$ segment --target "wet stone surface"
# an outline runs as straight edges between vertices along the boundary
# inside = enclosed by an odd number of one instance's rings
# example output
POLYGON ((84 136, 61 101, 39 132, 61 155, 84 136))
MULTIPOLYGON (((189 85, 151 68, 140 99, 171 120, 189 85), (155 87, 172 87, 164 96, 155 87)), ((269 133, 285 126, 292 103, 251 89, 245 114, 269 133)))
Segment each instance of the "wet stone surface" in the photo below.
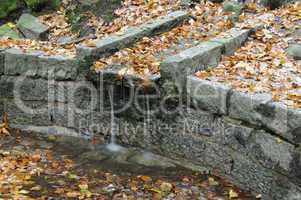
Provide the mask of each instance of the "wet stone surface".
POLYGON ((236 199, 255 199, 255 197, 243 191, 224 180, 218 177, 204 173, 192 171, 179 166, 179 161, 173 160, 157 155, 137 149, 129 148, 124 148, 119 152, 110 152, 99 138, 90 141, 71 138, 54 136, 49 136, 46 138, 36 134, 14 131, 10 136, 0 136, 0 198, 8 199, 12 198, 27 199, 64 198, 85 199, 213 199, 218 200, 235 198, 236 199))

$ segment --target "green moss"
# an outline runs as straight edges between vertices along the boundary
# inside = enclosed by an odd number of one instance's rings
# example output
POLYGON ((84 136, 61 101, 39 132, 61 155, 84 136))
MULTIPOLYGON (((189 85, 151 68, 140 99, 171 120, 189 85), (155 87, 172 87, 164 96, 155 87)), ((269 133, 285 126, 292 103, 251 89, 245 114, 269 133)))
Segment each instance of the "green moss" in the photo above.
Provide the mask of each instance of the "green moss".
POLYGON ((27 6, 28 7, 33 10, 35 11, 40 9, 41 8, 45 6, 50 7, 53 9, 57 10, 59 8, 61 1, 62 0, 24 0, 27 6))
POLYGON ((87 22, 89 19, 86 14, 86 12, 90 12, 94 14, 98 17, 100 17, 106 22, 111 22, 114 18, 115 17, 114 12, 116 9, 120 7, 122 0, 85 0, 87 1, 82 1, 74 6, 67 9, 66 12, 66 16, 72 28, 72 32, 77 33, 84 36, 87 31, 87 25, 86 27, 87 22))
POLYGON ((0 19, 3 18, 7 17, 8 14, 13 11, 17 9, 17 0, 1 0, 0 7, 0 19))
POLYGON ((37 10, 38 9, 47 2, 45 1, 47 0, 25 0, 25 2, 27 6, 28 7, 33 10, 37 10))
POLYGON ((3 24, 5 25, 0 26, 0 38, 3 37, 7 37, 13 39, 19 39, 20 37, 18 33, 18 32, 11 28, 8 24, 3 24))
POLYGON ((60 6, 61 2, 60 0, 51 0, 51 8, 55 10, 58 10, 60 6))

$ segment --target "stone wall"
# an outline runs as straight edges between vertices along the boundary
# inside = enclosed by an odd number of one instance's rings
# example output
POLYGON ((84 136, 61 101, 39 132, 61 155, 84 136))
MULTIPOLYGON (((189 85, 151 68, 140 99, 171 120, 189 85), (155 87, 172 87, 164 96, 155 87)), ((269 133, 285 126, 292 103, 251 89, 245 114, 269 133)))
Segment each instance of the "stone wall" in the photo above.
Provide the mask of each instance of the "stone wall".
MULTIPOLYGON (((251 97, 234 91, 230 87, 216 83, 205 81, 195 78, 192 74, 197 70, 213 67, 219 63, 222 54, 230 55, 245 42, 256 27, 245 30, 231 29, 228 38, 216 38, 181 52, 177 55, 167 57, 161 64, 161 77, 153 77, 147 85, 142 84, 142 77, 126 76, 120 79, 118 71, 107 69, 98 74, 90 72, 87 62, 83 62, 82 57, 70 58, 62 56, 48 56, 40 52, 24 52, 17 49, 8 49, 0 50, 0 113, 7 112, 11 126, 27 130, 32 130, 49 134, 61 134, 79 137, 91 138, 98 133, 109 139, 111 126, 111 110, 113 102, 118 130, 117 138, 120 143, 139 147, 174 158, 185 158, 198 165, 204 165, 211 169, 212 173, 221 175, 244 188, 262 194, 264 199, 300 199, 301 195, 300 151, 298 147, 300 142, 300 111, 284 108, 271 101, 270 97, 264 95, 251 97)), ((122 38, 114 48, 125 44, 122 38)), ((94 52, 105 52, 100 47, 94 52)), ((169 25, 174 26, 174 22, 169 25)))

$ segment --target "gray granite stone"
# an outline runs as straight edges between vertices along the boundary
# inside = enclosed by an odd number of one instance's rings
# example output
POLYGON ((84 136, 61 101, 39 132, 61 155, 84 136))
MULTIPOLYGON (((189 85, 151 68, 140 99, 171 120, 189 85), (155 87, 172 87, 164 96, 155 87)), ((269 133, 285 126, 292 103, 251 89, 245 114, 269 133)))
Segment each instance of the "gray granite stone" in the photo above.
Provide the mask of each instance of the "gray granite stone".
POLYGON ((225 145, 235 150, 236 151, 247 155, 249 152, 248 144, 249 145, 251 141, 250 140, 252 135, 254 131, 254 128, 250 127, 244 126, 241 121, 235 120, 232 119, 228 117, 224 117, 223 119, 224 127, 223 141, 222 145, 225 145))
POLYGON ((173 77, 173 71, 175 74, 175 71, 179 73, 181 71, 183 77, 186 74, 190 74, 199 70, 203 70, 217 65, 221 57, 222 45, 216 42, 204 42, 199 45, 185 50, 173 56, 167 57, 161 65, 161 73, 163 78, 168 77, 173 77))
POLYGON ((186 90, 186 81, 188 76, 200 70, 204 70, 211 67, 215 67, 218 63, 220 61, 223 47, 223 45, 219 43, 215 42, 204 42, 199 45, 185 50, 173 56, 168 57, 161 63, 160 68, 161 76, 161 80, 163 83, 172 84, 181 93, 186 90))
POLYGON ((99 40, 95 40, 95 47, 89 47, 83 44, 79 45, 77 48, 77 54, 79 58, 98 58, 111 53, 128 46, 131 45, 142 38, 146 36, 150 36, 158 33, 166 31, 174 27, 180 23, 189 16, 186 11, 175 11, 167 15, 151 21, 136 27, 130 27, 121 34, 113 34, 99 40))
POLYGON ((194 76, 190 76, 187 80, 187 93, 191 98, 195 107, 203 109, 215 114, 222 114, 226 115, 228 111, 227 108, 227 99, 229 92, 231 88, 215 82, 200 79, 194 76))
POLYGON ((230 98, 229 111, 229 116, 232 118, 244 121, 255 125, 260 126, 262 125, 262 120, 263 116, 261 115, 269 115, 270 110, 266 109, 265 105, 270 102, 271 102, 272 98, 271 95, 267 94, 248 94, 236 91, 232 91, 230 98))
POLYGON ((25 101, 43 101, 55 103, 55 102, 68 103, 68 102, 74 104, 78 108, 96 107, 96 102, 98 102, 99 95, 99 91, 94 86, 91 82, 85 81, 59 81, 40 79, 33 79, 28 77, 22 76, 2 76, 0 79, 0 86, 1 96, 7 98, 24 100, 25 101))
POLYGON ((300 161, 293 160, 296 159, 296 153, 295 148, 293 145, 281 140, 281 139, 273 136, 263 131, 258 131, 253 134, 252 143, 250 143, 250 155, 254 156, 262 165, 269 169, 274 169, 286 174, 288 174, 292 171, 291 167, 293 166, 292 163, 300 161))
POLYGON ((270 102, 264 106, 264 110, 267 112, 262 112, 262 119, 261 119, 263 126, 270 130, 276 134, 281 136, 285 138, 293 143, 297 144, 301 142, 300 138, 301 132, 301 113, 300 109, 295 109, 278 102, 270 102))
POLYGON ((3 115, 5 111, 5 100, 1 95, 0 102, 0 116, 4 116, 3 115))
POLYGON ((1 49, 0 47, 0 76, 4 74, 4 53, 5 49, 1 49))
POLYGON ((49 28, 45 25, 40 22, 37 18, 29 14, 22 14, 17 23, 17 26, 18 28, 26 38, 31 39, 37 39, 46 40, 47 38, 48 30, 49 28))
POLYGON ((32 79, 27 77, 19 76, 5 76, 5 75, 0 78, 0 87, 1 95, 6 98, 20 98, 21 100, 36 101, 47 101, 48 99, 48 84, 49 84, 47 80, 37 79, 32 79))
POLYGON ((20 101, 13 99, 4 99, 4 110, 8 115, 10 125, 36 125, 47 126, 52 124, 52 119, 50 112, 49 112, 51 105, 46 102, 38 101, 20 101))
POLYGON ((301 60, 301 45, 299 44, 292 44, 294 45, 290 45, 286 50, 287 54, 297 60, 301 60))
POLYGON ((24 76, 35 77, 35 78, 39 77, 50 80, 50 79, 61 80, 75 80, 79 73, 80 67, 79 63, 76 59, 72 58, 65 57, 57 55, 58 56, 46 56, 41 53, 36 51, 34 52, 24 52, 19 49, 9 49, 5 51, 5 65, 4 74, 11 76, 17 76, 21 75, 24 76))
POLYGON ((231 55, 246 42, 251 31, 250 29, 245 29, 241 30, 237 28, 233 28, 226 32, 227 36, 220 38, 213 39, 212 41, 218 42, 224 45, 224 54, 227 55, 231 55))

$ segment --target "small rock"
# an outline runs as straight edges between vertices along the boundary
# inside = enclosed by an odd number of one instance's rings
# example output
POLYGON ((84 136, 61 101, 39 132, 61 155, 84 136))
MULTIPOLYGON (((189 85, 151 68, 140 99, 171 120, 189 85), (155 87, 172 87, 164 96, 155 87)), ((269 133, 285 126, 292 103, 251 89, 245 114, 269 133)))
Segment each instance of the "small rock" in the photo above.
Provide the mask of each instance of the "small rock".
POLYGON ((5 24, 1 26, 0 27, 0 38, 4 38, 19 39, 20 37, 19 33, 15 30, 8 25, 10 24, 5 24))
POLYGON ((181 0, 181 5, 187 7, 188 7, 193 3, 192 0, 181 0))
POLYGON ((91 152, 82 153, 84 154, 80 155, 80 159, 83 160, 97 161, 101 161, 107 158, 107 155, 106 155, 99 151, 89 151, 91 152))
POLYGON ((237 3, 233 2, 232 2, 228 1, 230 2, 225 2, 223 5, 223 11, 226 12, 232 12, 240 14, 242 12, 243 6, 237 3))
POLYGON ((18 29, 22 32, 25 37, 29 39, 46 40, 47 40, 48 34, 48 27, 40 22, 37 18, 29 14, 22 14, 22 15, 18 21, 17 25, 18 29))
POLYGON ((172 162, 172 161, 168 159, 161 156, 149 153, 137 153, 137 154, 130 158, 129 161, 142 165, 149 167, 160 167, 164 168, 175 167, 175 166, 172 162))
POLYGON ((109 185, 101 189, 101 193, 104 194, 112 194, 113 193, 118 189, 112 184, 109 185))
POLYGON ((60 37, 57 41, 58 44, 63 45, 64 45, 71 42, 73 39, 74 41, 74 37, 68 36, 62 36, 64 37, 60 37))
POLYGON ((297 44, 292 44, 294 45, 290 45, 286 50, 287 55, 291 56, 292 57, 296 60, 301 60, 301 45, 297 44))

